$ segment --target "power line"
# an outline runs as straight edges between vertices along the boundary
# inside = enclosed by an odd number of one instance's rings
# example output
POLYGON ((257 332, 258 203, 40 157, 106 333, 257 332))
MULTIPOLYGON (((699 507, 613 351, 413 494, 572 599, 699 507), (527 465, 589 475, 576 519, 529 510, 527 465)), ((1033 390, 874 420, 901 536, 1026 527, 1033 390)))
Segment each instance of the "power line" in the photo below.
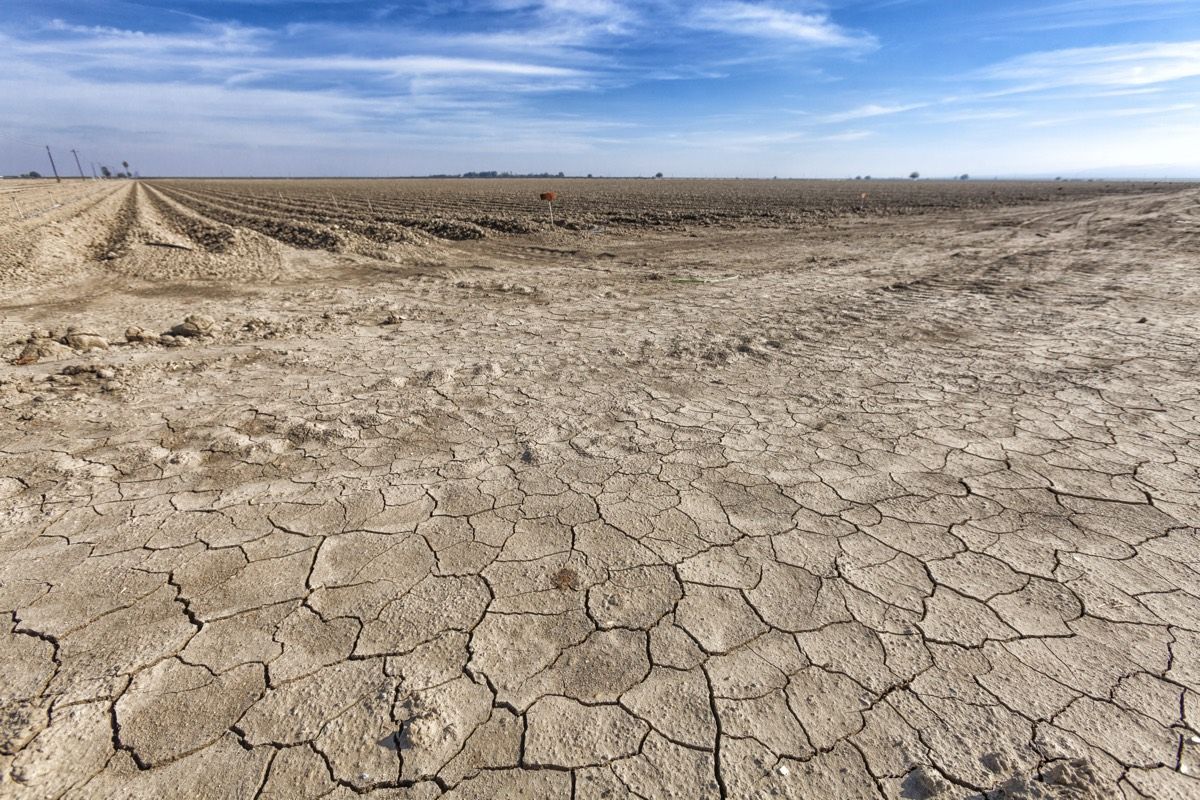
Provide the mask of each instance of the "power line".
POLYGON ((0 132, 0 136, 10 140, 16 143, 35 148, 40 149, 44 146, 41 145, 25 141, 6 133, 0 132))

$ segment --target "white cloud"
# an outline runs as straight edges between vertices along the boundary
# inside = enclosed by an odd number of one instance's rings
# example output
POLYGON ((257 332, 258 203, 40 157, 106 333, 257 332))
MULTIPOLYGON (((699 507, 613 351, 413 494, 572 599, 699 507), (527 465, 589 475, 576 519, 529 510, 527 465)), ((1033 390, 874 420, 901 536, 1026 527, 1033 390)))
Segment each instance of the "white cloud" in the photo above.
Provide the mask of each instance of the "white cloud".
POLYGON ((533 83, 504 82, 494 88, 515 92, 551 88, 581 88, 591 74, 576 68, 501 58, 476 58, 447 55, 406 55, 373 57, 346 55, 279 56, 271 54, 271 44, 263 32, 229 29, 223 40, 204 31, 193 34, 151 34, 129 31, 56 27, 73 35, 69 38, 29 41, 0 34, 0 43, 10 55, 27 64, 42 63, 82 74, 93 74, 97 71, 163 73, 170 70, 191 72, 191 82, 200 83, 213 80, 236 82, 264 81, 273 77, 305 75, 319 79, 350 73, 386 78, 438 77, 460 79, 465 76, 501 80, 524 79, 533 83), (538 85, 539 80, 552 85, 538 85))
POLYGON ((872 131, 860 130, 852 130, 833 134, 823 137, 823 140, 834 142, 853 142, 868 139, 875 135, 872 131))
POLYGON ((1017 84, 1010 91, 1033 91, 1071 86, 1132 87, 1146 86, 1200 76, 1200 40, 1192 41, 1147 43, 1077 48, 1031 53, 1002 62, 977 73, 978 77, 1017 84))
POLYGON ((1031 6, 1000 10, 993 16, 1003 25, 1017 30, 1038 31, 1099 27, 1193 16, 1196 12, 1195 0, 1064 0, 1060 2, 1048 2, 1044 0, 1031 6))
POLYGON ((185 34, 150 33, 104 26, 82 26, 69 24, 58 18, 46 25, 46 30, 63 36, 50 40, 69 44, 73 47, 81 44, 92 51, 113 50, 143 52, 189 52, 238 54, 261 52, 268 44, 269 32, 263 29, 230 24, 203 23, 197 26, 195 33, 185 34))
POLYGON ((575 69, 521 62, 441 56, 407 56, 376 58, 333 56, 317 56, 304 58, 260 58, 233 60, 227 63, 231 66, 268 71, 291 72, 343 72, 376 73, 399 76, 418 75, 439 75, 483 74, 535 77, 579 77, 586 74, 575 69))
POLYGON ((912 103, 914 104, 891 105, 869 104, 843 112, 827 115, 822 118, 824 122, 835 123, 897 114, 926 107, 930 105, 929 103, 912 103))
POLYGON ((794 12, 770 6, 746 2, 717 2, 698 6, 689 21, 694 27, 744 36, 788 40, 814 46, 857 49, 873 47, 876 43, 874 37, 849 31, 833 22, 827 14, 794 12))
POLYGON ((499 11, 524 11, 534 13, 540 24, 541 32, 546 32, 554 38, 572 38, 581 43, 592 40, 597 34, 620 34, 628 32, 639 19, 639 14, 623 2, 615 0, 486 0, 485 7, 499 11))

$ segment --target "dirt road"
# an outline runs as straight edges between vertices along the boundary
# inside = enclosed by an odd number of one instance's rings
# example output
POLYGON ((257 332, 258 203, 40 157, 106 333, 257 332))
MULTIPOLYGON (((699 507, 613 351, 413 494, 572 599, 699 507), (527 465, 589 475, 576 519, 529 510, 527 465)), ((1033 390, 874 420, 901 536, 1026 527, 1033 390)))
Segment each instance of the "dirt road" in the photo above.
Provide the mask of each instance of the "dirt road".
POLYGON ((206 214, 181 191, 126 184, 65 201, 53 231, 10 219, 0 335, 0 797, 768 798, 1190 798, 1200 794, 1200 192, 1193 188, 909 215, 835 214, 817 225, 552 232, 457 241, 397 233, 375 254, 347 228, 303 227, 307 250, 283 244, 247 205, 206 214))

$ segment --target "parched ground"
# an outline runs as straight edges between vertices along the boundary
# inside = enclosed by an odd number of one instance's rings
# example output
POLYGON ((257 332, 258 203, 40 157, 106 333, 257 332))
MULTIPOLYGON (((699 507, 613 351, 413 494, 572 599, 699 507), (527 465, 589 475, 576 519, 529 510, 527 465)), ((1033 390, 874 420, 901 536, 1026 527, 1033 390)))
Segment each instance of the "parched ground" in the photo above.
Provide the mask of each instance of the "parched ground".
POLYGON ((1200 792, 1200 191, 1192 187, 894 186, 896 210, 839 183, 813 214, 733 185, 678 184, 631 217, 597 202, 549 227, 518 204, 466 214, 473 186, 459 184, 459 210, 443 218, 388 210, 387 191, 226 184, 67 185, 53 201, 0 217, 0 794, 2 798, 975 798, 1194 799, 1200 792), (190 335, 157 336, 191 315, 190 335))

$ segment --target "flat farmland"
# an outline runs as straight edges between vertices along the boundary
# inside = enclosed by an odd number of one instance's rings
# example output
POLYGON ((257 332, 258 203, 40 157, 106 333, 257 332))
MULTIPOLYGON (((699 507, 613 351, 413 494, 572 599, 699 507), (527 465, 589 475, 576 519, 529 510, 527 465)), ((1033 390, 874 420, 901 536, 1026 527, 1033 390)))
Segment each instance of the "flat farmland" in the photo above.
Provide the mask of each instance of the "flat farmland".
POLYGON ((417 798, 1195 798, 1200 788, 1200 187, 1120 182, 537 180, 170 180, 0 184, 0 686, 0 797, 417 798), (555 191, 554 224, 539 194, 555 191))

